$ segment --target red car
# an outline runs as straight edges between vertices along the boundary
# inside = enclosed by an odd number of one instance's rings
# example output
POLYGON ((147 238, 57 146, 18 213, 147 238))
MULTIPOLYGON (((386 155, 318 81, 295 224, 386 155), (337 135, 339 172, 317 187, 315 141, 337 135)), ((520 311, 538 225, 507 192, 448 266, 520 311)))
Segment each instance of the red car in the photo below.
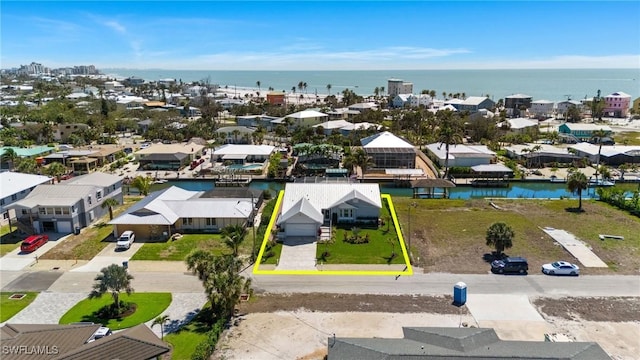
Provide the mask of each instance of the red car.
POLYGON ((32 252, 36 250, 48 242, 48 235, 44 234, 37 235, 33 235, 28 237, 22 242, 21 247, 21 251, 26 253, 32 252))

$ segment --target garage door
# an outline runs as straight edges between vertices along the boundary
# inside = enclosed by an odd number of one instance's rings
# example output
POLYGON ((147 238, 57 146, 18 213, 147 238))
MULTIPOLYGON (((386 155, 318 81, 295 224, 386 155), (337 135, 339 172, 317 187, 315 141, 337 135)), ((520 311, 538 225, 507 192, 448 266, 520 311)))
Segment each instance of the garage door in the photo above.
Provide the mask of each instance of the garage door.
POLYGON ((286 236, 317 236, 317 231, 316 224, 287 224, 285 230, 286 236))
POLYGON ((58 221, 57 224, 57 232, 60 233, 71 233, 72 231, 72 227, 71 222, 67 221, 58 221))

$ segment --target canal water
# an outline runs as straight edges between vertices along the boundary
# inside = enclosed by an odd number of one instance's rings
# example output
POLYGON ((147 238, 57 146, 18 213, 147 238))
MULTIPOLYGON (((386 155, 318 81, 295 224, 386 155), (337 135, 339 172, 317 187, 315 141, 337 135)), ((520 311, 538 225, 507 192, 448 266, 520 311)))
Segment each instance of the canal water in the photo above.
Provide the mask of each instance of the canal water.
MULTIPOLYGON (((577 194, 573 194, 567 190, 566 184, 562 183, 540 182, 512 182, 508 188, 476 188, 468 186, 460 186, 449 189, 450 197, 452 199, 489 198, 531 198, 546 199, 569 198, 577 198, 577 194)), ((196 191, 205 191, 214 188, 214 180, 178 180, 152 186, 152 191, 158 190, 166 187, 174 185, 187 190, 196 191)), ((255 180, 250 183, 250 188, 265 190, 269 190, 273 195, 284 188, 284 183, 255 180)), ((412 197, 412 189, 408 188, 397 188, 390 184, 382 184, 381 185, 381 192, 389 194, 393 196, 408 197, 412 197)), ((582 193, 584 199, 597 197, 595 189, 591 187, 582 193)), ((638 190, 638 184, 620 184, 621 187, 627 191, 638 190)))

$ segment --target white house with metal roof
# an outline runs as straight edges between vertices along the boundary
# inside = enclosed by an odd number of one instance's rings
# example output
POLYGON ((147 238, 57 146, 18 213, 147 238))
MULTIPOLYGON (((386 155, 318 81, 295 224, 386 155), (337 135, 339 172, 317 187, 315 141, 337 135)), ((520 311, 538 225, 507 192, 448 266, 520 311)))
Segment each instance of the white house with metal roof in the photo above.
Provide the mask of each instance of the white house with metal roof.
POLYGON ((246 162, 263 162, 267 160, 275 150, 275 146, 265 145, 252 145, 230 144, 226 144, 214 149, 211 158, 213 162, 223 162, 228 160, 237 163, 243 164, 246 162))
POLYGON ((14 219, 16 215, 14 210, 8 209, 8 206, 26 197, 36 186, 47 183, 52 179, 46 176, 45 176, 6 171, 0 173, 0 213, 2 213, 2 217, 0 219, 0 224, 4 225, 8 223, 10 219, 14 219))
POLYGON ((329 226, 341 223, 351 223, 368 222, 377 223, 382 205, 379 184, 349 183, 290 183, 286 185, 282 205, 282 209, 277 221, 278 225, 287 237, 317 237, 321 226, 329 226))
POLYGON ((510 132, 519 134, 523 134, 532 129, 536 129, 538 125, 538 121, 525 118, 512 118, 505 120, 506 124, 501 122, 498 126, 502 126, 507 125, 510 132))
MULTIPOLYGON (((458 144, 449 146, 449 158, 448 165, 451 167, 471 167, 477 165, 490 164, 496 161, 496 153, 488 149, 488 147, 484 145, 470 145, 458 144)), ((438 143, 433 143, 426 146, 428 156, 433 160, 437 162, 440 167, 444 167, 446 155, 446 149, 444 144, 438 143)))
POLYGON ((177 232, 218 232, 224 227, 230 225, 244 225, 253 218, 255 206, 261 200, 259 194, 240 195, 233 197, 217 197, 211 194, 216 192, 190 191, 174 186, 154 192, 129 208, 126 212, 109 222, 109 224, 114 225, 114 235, 117 236, 128 229, 134 231, 139 239, 165 239, 171 234, 177 232))
POLYGON ((307 126, 313 126, 328 120, 329 116, 321 112, 313 110, 304 110, 292 114, 286 115, 284 119, 292 119, 292 126, 296 127, 307 126))

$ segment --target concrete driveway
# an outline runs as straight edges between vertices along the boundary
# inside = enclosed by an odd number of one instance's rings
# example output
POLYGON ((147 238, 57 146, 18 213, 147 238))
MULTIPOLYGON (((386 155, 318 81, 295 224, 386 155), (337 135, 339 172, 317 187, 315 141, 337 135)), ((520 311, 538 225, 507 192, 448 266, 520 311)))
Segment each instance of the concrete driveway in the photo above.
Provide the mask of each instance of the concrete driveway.
POLYGON ((547 323, 529 301, 529 296, 522 294, 472 294, 468 296, 466 305, 480 327, 487 328, 494 328, 499 337, 504 340, 522 340, 524 341, 537 338, 540 342, 544 340, 544 334, 551 332, 547 323))
POLYGON ((317 245, 315 237, 287 237, 283 243, 280 258, 276 270, 317 270, 316 265, 316 253, 317 245))
POLYGON ((133 243, 129 249, 123 251, 119 250, 115 250, 116 243, 109 243, 105 248, 86 264, 77 268, 70 270, 72 272, 87 272, 98 273, 103 268, 113 264, 122 265, 124 261, 129 261, 132 256, 142 247, 143 243, 133 243))
POLYGON ((0 260, 0 271, 19 271, 31 265, 36 262, 36 257, 40 257, 72 235, 73 234, 46 233, 49 237, 49 241, 44 245, 38 249, 30 253, 23 253, 18 246, 18 248, 4 255, 0 260))

